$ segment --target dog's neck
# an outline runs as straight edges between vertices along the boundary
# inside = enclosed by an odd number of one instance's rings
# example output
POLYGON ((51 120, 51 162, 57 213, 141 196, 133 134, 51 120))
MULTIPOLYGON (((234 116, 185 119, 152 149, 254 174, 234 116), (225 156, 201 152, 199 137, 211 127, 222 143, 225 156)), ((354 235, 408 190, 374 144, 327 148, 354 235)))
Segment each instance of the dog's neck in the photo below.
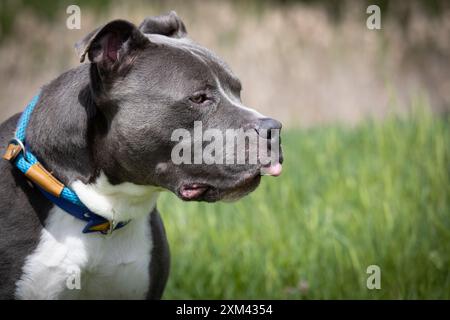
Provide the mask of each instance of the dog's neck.
POLYGON ((63 74, 42 89, 39 102, 32 115, 27 131, 26 144, 44 166, 66 185, 71 187, 77 194, 82 202, 93 212, 102 216, 109 220, 124 221, 150 213, 155 206, 158 192, 156 187, 148 186, 139 186, 128 182, 112 184, 98 162, 96 146, 96 140, 93 135, 96 113, 95 105, 90 92, 89 75, 89 65, 82 65, 63 74), (67 83, 72 83, 70 87, 63 85, 67 83))
POLYGON ((91 184, 85 184, 80 181, 76 181, 71 185, 72 189, 76 192, 82 202, 86 204, 90 210, 100 215, 109 220, 120 221, 125 221, 147 215, 154 209, 159 193, 158 187, 148 186, 141 186, 130 183, 124 183, 116 185, 112 185, 108 180, 104 173, 101 173, 95 182, 91 184))
POLYGON ((82 65, 77 68, 69 70, 42 88, 39 100, 31 116, 26 133, 26 145, 37 157, 42 164, 67 186, 78 179, 86 183, 94 181, 99 174, 94 158, 93 149, 90 133, 92 129, 92 120, 96 113, 90 92, 88 65, 82 65))

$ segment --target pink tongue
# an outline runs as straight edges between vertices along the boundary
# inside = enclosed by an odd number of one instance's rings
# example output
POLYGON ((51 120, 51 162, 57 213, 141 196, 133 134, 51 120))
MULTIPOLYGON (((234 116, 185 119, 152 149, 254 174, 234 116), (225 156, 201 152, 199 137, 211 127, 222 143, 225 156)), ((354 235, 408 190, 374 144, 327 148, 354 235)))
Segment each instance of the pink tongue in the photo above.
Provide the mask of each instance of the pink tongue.
POLYGON ((275 163, 277 164, 272 164, 268 167, 265 167, 261 168, 261 174, 264 175, 274 176, 278 176, 281 174, 282 170, 282 165, 279 163, 275 163))

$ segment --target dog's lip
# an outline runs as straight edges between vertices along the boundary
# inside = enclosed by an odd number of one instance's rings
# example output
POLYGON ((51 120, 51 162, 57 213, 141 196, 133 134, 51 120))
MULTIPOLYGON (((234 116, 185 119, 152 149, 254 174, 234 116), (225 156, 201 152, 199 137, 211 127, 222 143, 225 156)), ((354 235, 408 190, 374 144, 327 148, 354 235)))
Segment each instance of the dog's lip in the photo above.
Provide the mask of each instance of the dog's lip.
POLYGON ((245 174, 243 178, 235 184, 233 186, 224 188, 219 186, 215 186, 210 184, 198 182, 190 183, 186 183, 181 185, 178 190, 178 194, 181 199, 186 201, 199 200, 215 201, 219 199, 226 194, 236 192, 234 191, 244 190, 251 187, 255 182, 261 178, 261 176, 258 171, 257 173, 249 173, 245 174))
POLYGON ((212 186, 208 184, 202 183, 189 183, 187 184, 183 184, 179 189, 179 193, 180 197, 184 200, 195 200, 201 198, 208 190, 212 188, 212 186))
POLYGON ((244 188, 250 185, 256 180, 260 178, 260 174, 256 173, 252 174, 246 174, 242 180, 232 187, 228 189, 231 190, 237 190, 243 188, 244 188))

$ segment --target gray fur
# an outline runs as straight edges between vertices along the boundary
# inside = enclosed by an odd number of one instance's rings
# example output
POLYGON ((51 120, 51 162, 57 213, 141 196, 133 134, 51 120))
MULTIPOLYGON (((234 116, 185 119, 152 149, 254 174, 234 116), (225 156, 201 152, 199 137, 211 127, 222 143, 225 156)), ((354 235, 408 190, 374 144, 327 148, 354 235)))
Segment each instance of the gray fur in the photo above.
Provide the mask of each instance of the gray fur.
MULTIPOLYGON (((40 232, 50 209, 52 205, 43 199, 39 191, 33 188, 22 175, 19 170, 13 169, 9 163, 3 160, 0 163, 1 178, 0 183, 0 298, 5 299, 10 299, 14 298, 15 283, 20 277, 23 264, 26 256, 30 254, 35 248, 40 237, 40 232)), ((0 153, 3 154, 6 148, 5 147, 13 135, 19 115, 15 115, 1 125, 0 126, 0 153)))
MULTIPOLYGON (((145 19, 139 28, 124 20, 115 20, 93 31, 76 45, 82 60, 86 55, 90 62, 67 71, 42 88, 40 99, 32 115, 27 131, 27 145, 48 170, 67 185, 77 180, 87 183, 95 181, 102 170, 112 183, 130 182, 141 185, 153 185, 165 188, 180 196, 180 186, 191 183, 203 183, 210 186, 207 192, 195 200, 214 201, 222 199, 241 183, 245 174, 256 175, 254 181, 238 192, 240 197, 255 189, 259 183, 260 165, 174 165, 170 160, 171 151, 175 143, 170 141, 172 131, 181 127, 192 131, 194 121, 203 121, 204 129, 253 128, 257 130, 263 120, 247 110, 239 109, 220 97, 215 80, 219 80, 225 90, 239 100, 241 85, 238 79, 224 62, 207 49, 186 38, 186 29, 183 22, 172 12, 167 15, 145 19), (192 105, 190 97, 201 91, 210 98, 206 105, 192 105), (157 169, 159 164, 165 164, 164 170, 157 169)), ((52 205, 46 200, 7 161, 0 161, 1 178, 0 183, 0 298, 11 298, 24 260, 36 246, 47 215, 52 205)), ((170 256, 163 225, 156 209, 151 220, 154 242, 149 298, 160 298, 167 280, 170 256)), ((4 152, 5 147, 12 136, 18 119, 17 114, 0 126, 0 152, 4 152)), ((281 127, 276 121, 272 126, 281 127)))

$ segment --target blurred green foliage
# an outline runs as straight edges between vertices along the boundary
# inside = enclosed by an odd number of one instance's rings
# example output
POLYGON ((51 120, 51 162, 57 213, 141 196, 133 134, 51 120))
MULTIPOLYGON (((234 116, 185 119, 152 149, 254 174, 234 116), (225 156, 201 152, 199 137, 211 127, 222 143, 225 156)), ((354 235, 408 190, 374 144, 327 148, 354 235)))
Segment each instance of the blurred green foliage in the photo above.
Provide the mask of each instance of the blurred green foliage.
POLYGON ((67 7, 74 4, 80 6, 80 8, 86 7, 92 10, 98 11, 103 9, 107 9, 111 2, 111 0, 63 0, 59 1, 49 0, 0 0, 0 40, 9 35, 12 30, 13 24, 16 18, 22 13, 27 12, 34 14, 40 18, 46 20, 53 20, 58 12, 66 12, 67 7))
POLYGON ((265 177, 257 190, 245 198, 234 203, 183 203, 171 194, 164 194, 158 206, 164 218, 172 253, 171 275, 164 298, 185 299, 190 298, 265 299, 450 299, 450 118, 441 118, 421 109, 406 118, 391 117, 382 122, 366 122, 353 129, 337 126, 318 127, 313 129, 287 131, 282 135, 285 156, 284 171, 280 178, 265 177), (378 265, 381 269, 381 290, 369 290, 366 286, 368 265, 378 265))
MULTIPOLYGON (((400 15, 401 16, 408 12, 410 7, 416 5, 418 6, 431 16, 438 16, 444 7, 448 7, 448 1, 444 0, 409 0, 405 1, 391 0, 363 0, 366 4, 366 6, 373 5, 378 5, 383 13, 392 14, 396 16, 400 15)), ((334 19, 339 19, 342 15, 344 9, 354 1, 348 0, 339 1, 333 0, 263 0, 267 3, 275 3, 283 5, 289 5, 295 3, 303 3, 311 5, 322 5, 334 19)))
MULTIPOLYGON (((60 1, 48 0, 0 0, 0 40, 9 35, 15 20, 22 12, 27 11, 35 14, 43 19, 50 20, 54 18, 56 14, 71 4, 75 4, 83 8, 87 8, 98 11, 107 9, 109 5, 114 5, 115 0, 64 0, 60 1)), ((287 6, 297 3, 301 3, 309 5, 318 5, 323 6, 334 20, 338 20, 350 1, 318 0, 254 0, 246 1, 230 0, 236 5, 254 9, 253 11, 260 12, 274 5, 287 6)), ((432 16, 438 16, 444 7, 448 7, 448 1, 442 0, 416 0, 406 1, 384 0, 363 0, 368 4, 378 4, 381 8, 382 12, 396 15, 407 23, 407 19, 409 8, 413 5, 417 5, 432 16)), ((151 1, 151 4, 156 6, 162 4, 162 0, 151 1)), ((173 4, 176 10, 176 0, 173 4)))

